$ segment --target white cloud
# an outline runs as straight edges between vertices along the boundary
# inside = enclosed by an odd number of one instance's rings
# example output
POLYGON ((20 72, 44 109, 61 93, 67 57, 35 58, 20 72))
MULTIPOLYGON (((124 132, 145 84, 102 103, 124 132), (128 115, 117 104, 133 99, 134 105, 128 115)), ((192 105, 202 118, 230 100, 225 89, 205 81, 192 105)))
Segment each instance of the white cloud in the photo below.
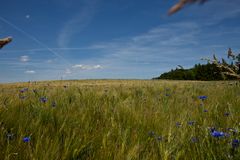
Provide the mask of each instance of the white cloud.
POLYGON ((36 72, 32 70, 28 70, 23 73, 27 74, 35 74, 36 72))
POLYGON ((30 15, 26 15, 25 18, 28 19, 30 18, 30 15))
POLYGON ((102 69, 104 68, 100 65, 96 65, 92 67, 95 69, 102 69))
POLYGON ((84 66, 80 64, 79 64, 72 66, 72 68, 80 68, 84 66))
POLYGON ((77 64, 73 66, 72 67, 72 68, 84 70, 90 70, 96 69, 100 69, 104 68, 100 65, 85 65, 77 64))
POLYGON ((30 60, 29 56, 23 55, 25 56, 21 56, 20 59, 21 62, 28 62, 30 60))

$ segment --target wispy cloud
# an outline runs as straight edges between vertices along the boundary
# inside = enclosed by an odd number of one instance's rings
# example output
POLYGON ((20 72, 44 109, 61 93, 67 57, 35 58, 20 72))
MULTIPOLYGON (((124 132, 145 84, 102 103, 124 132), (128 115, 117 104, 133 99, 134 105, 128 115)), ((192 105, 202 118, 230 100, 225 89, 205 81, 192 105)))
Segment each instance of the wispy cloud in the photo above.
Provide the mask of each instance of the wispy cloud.
POLYGON ((33 70, 28 70, 23 73, 27 74, 33 74, 37 73, 33 70))
POLYGON ((54 61, 51 59, 47 60, 46 59, 46 63, 52 63, 54 61))
POLYGON ((28 62, 30 60, 29 56, 23 55, 25 56, 21 56, 20 59, 21 62, 28 62))
POLYGON ((198 5, 194 5, 190 7, 183 10, 179 16, 181 16, 181 14, 183 14, 185 19, 191 17, 195 17, 197 18, 193 20, 196 21, 198 21, 206 25, 215 25, 220 23, 225 20, 229 19, 234 18, 240 15, 239 1, 220 0, 218 1, 210 1, 207 3, 206 3, 200 8, 201 10, 200 12, 196 12, 196 9, 200 7, 198 5))
POLYGON ((85 48, 87 50, 95 51, 99 53, 100 57, 89 57, 81 60, 81 64, 77 64, 72 67, 72 76, 80 77, 77 73, 77 69, 84 70, 92 70, 92 72, 82 72, 81 77, 93 77, 93 72, 94 72, 94 77, 108 78, 106 77, 117 78, 151 78, 157 74, 175 67, 179 64, 189 68, 192 64, 186 66, 185 64, 194 63, 202 57, 194 53, 192 47, 188 46, 193 46, 195 47, 199 45, 198 42, 197 35, 202 33, 197 23, 189 22, 179 22, 177 23, 173 23, 166 25, 161 25, 157 27, 153 28, 146 32, 132 37, 128 37, 110 41, 92 44, 92 45, 85 48), (101 72, 93 71, 97 69, 103 69, 101 72), (99 64, 97 65, 82 65, 84 64, 99 64))
POLYGON ((165 62, 174 60, 185 55, 184 59, 188 57, 188 54, 192 57, 191 53, 192 49, 188 46, 197 46, 198 42, 197 35, 201 32, 198 24, 190 22, 182 22, 178 23, 174 23, 166 25, 161 25, 150 30, 145 33, 133 37, 127 38, 123 38, 119 40, 97 44, 92 45, 92 48, 104 53, 103 59, 107 59, 116 60, 109 62, 112 64, 117 64, 116 61, 119 62, 121 61, 125 63, 129 63, 134 62, 134 63, 143 62, 147 63, 156 62, 165 62))
POLYGON ((90 1, 86 1, 84 6, 80 9, 80 12, 71 19, 68 21, 66 23, 62 29, 61 30, 58 39, 58 44, 60 47, 64 47, 68 46, 68 45, 71 40, 73 36, 80 32, 86 27, 88 26, 94 16, 98 0, 92 0, 90 1))
MULTIPOLYGON (((208 56, 214 51, 222 56, 226 53, 221 52, 229 38, 229 36, 225 35, 225 39, 220 39, 217 33, 224 28, 205 28, 209 24, 201 24, 200 21, 181 21, 179 22, 169 23, 157 26, 144 33, 138 35, 100 43, 96 43, 87 48, 94 50, 102 55, 101 57, 93 57, 81 61, 82 64, 97 63, 106 66, 104 71, 105 71, 114 78, 119 77, 122 75, 134 75, 137 77, 146 78, 150 78, 155 74, 163 72, 174 68, 178 65, 182 65, 186 68, 191 67, 195 64, 201 62, 200 58, 208 56), (221 46, 221 48, 215 47, 213 46, 221 46)), ((97 72, 96 75, 100 76, 97 72)))
POLYGON ((100 69, 104 68, 100 65, 87 65, 77 64, 71 67, 75 69, 87 70, 100 69))

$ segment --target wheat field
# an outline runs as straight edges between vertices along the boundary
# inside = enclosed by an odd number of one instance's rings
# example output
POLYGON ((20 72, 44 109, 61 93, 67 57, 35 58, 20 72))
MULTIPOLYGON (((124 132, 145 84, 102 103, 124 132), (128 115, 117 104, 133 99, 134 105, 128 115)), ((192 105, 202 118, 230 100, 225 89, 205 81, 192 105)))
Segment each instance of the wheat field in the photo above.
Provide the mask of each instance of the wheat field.
POLYGON ((226 159, 239 159, 240 155, 239 139, 240 119, 240 87, 239 82, 220 81, 216 82, 178 81, 138 80, 73 80, 71 81, 50 81, 4 84, 0 84, 0 159, 5 160, 61 160, 78 159, 88 160, 92 159, 103 160, 109 159, 124 160, 138 159, 151 160, 166 160, 183 159, 200 160, 213 159, 217 160, 226 159))

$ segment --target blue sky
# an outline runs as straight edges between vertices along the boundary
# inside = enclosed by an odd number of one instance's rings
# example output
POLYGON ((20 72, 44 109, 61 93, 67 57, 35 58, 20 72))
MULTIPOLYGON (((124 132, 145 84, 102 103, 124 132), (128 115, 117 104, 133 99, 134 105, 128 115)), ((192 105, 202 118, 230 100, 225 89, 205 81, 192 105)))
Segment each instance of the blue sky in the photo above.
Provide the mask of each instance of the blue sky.
POLYGON ((211 57, 213 53, 220 57, 226 57, 226 52, 229 46, 236 52, 240 51, 240 0, 211 0, 203 5, 192 5, 186 6, 183 10, 172 16, 167 16, 168 9, 177 1, 173 0, 85 0, 22 0, 20 1, 5 1, 1 3, 0 10, 0 37, 13 36, 13 42, 0 50, 0 82, 13 82, 33 80, 76 79, 99 79, 104 78, 119 79, 148 79, 158 76, 162 73, 181 65, 185 68, 188 68, 199 62, 205 63, 199 59, 205 57, 211 57))

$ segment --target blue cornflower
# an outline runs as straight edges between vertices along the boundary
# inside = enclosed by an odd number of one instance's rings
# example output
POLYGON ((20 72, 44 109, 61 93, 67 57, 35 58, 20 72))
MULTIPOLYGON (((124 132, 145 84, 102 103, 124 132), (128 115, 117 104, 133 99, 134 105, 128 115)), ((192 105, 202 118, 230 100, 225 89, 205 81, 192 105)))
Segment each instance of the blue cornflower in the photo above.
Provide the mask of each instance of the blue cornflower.
POLYGON ((30 137, 24 137, 23 140, 23 142, 30 142, 30 137))
POLYGON ((195 123, 195 121, 190 121, 189 120, 188 125, 194 125, 195 123))
POLYGON ((230 114, 231 113, 226 112, 225 111, 224 116, 228 117, 230 114))
POLYGON ((205 113, 209 111, 205 109, 202 111, 205 112, 205 113))
POLYGON ((20 90, 21 93, 25 93, 23 92, 28 91, 28 88, 24 88, 20 90))
POLYGON ((40 100, 41 102, 46 103, 48 99, 45 97, 41 97, 40 100))
POLYGON ((226 134, 224 132, 220 132, 215 130, 211 132, 211 134, 212 136, 217 138, 222 137, 224 137, 226 134))
POLYGON ((237 139, 233 139, 232 142, 232 147, 234 148, 238 148, 240 144, 239 140, 237 139))
POLYGON ((203 101, 207 99, 209 97, 205 96, 198 96, 199 99, 203 101))

